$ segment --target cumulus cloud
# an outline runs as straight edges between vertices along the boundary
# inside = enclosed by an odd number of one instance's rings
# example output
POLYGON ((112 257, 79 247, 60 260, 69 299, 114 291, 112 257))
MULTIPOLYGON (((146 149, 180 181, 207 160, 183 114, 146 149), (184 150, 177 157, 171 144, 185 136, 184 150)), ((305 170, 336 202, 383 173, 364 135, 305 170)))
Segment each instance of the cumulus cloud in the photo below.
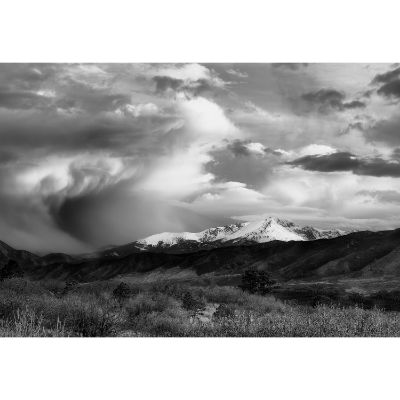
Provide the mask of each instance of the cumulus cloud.
POLYGON ((155 83, 157 93, 184 93, 188 96, 197 96, 204 92, 212 90, 214 88, 222 88, 225 86, 225 82, 213 71, 203 66, 196 64, 187 64, 182 66, 173 66, 156 68, 147 74, 153 77, 152 78, 155 83))
POLYGON ((366 221, 388 226, 394 223, 390 217, 399 207, 390 191, 399 192, 398 115, 393 92, 385 92, 384 85, 396 82, 398 66, 376 66, 368 69, 351 66, 352 77, 340 66, 287 64, 205 65, 188 64, 1 64, 0 72, 0 239, 18 247, 41 251, 89 251, 106 244, 122 244, 160 231, 198 230, 232 221, 232 216, 255 214, 272 214, 297 220, 302 217, 310 221, 366 221), (359 100, 366 90, 375 90, 366 102, 359 100), (231 76, 233 82, 226 82, 221 77, 231 76), (372 188, 380 194, 365 193, 372 188))
POLYGON ((331 110, 342 111, 360 108, 365 108, 366 104, 359 100, 345 101, 346 97, 344 93, 340 91, 333 89, 321 89, 316 91, 305 93, 300 97, 309 104, 316 107, 319 111, 323 113, 327 112, 331 110))

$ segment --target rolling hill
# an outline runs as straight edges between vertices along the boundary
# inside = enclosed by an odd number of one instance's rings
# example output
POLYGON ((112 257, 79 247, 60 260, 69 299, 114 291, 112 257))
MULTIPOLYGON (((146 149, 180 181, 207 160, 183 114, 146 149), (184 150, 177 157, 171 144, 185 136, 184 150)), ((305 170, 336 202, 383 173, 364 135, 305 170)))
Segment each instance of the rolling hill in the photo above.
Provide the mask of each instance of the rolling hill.
POLYGON ((279 241, 217 248, 177 254, 154 252, 138 252, 123 256, 111 256, 103 255, 96 258, 74 259, 70 260, 62 259, 50 262, 46 258, 33 259, 34 263, 24 262, 24 268, 28 276, 34 279, 68 279, 72 278, 82 281, 99 280, 134 274, 143 274, 156 271, 189 271, 197 276, 232 276, 237 275, 247 268, 256 268, 268 271, 281 281, 297 280, 302 279, 317 281, 328 277, 345 278, 380 276, 400 276, 400 229, 378 232, 357 232, 334 238, 309 241, 293 241, 285 242, 279 241))

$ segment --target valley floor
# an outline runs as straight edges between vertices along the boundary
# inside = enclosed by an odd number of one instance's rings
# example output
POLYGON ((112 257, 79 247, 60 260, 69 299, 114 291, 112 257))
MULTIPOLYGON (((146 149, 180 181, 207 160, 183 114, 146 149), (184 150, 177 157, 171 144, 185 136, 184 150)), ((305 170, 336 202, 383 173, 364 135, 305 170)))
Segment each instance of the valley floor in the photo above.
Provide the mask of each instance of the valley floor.
POLYGON ((332 303, 301 304, 288 300, 280 300, 273 296, 263 296, 248 294, 235 287, 207 286, 196 286, 180 283, 165 283, 141 285, 130 284, 124 287, 129 289, 122 298, 115 295, 115 289, 121 282, 117 280, 71 285, 56 281, 34 282, 22 279, 9 279, 0 283, 0 336, 12 336, 57 337, 80 336, 88 337, 99 336, 108 337, 112 336, 211 337, 319 337, 400 336, 400 313, 395 311, 385 311, 375 308, 366 309, 356 305, 343 306, 332 303))

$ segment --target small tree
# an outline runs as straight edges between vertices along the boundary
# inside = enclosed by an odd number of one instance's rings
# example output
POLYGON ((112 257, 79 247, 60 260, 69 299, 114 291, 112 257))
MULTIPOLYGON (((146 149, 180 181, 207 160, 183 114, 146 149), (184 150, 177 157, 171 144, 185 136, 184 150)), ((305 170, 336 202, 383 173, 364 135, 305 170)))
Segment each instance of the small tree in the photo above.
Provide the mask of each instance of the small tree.
POLYGON ((253 269, 244 271, 242 275, 242 282, 239 286, 242 290, 254 294, 259 294, 263 295, 271 291, 272 286, 276 283, 266 271, 260 271, 253 269))
POLYGON ((117 300, 120 305, 121 307, 125 301, 128 300, 131 295, 131 289, 126 283, 122 282, 114 289, 113 293, 113 297, 117 300))
POLYGON ((206 306, 205 302, 202 298, 198 297, 194 297, 190 292, 186 292, 183 297, 182 302, 182 304, 183 308, 191 312, 194 317, 197 313, 198 313, 205 310, 206 306))
POLYGON ((223 318, 232 319, 235 317, 235 310, 233 307, 233 306, 225 304, 220 304, 217 308, 213 315, 214 320, 215 319, 219 319, 223 318))
POLYGON ((61 294, 61 295, 65 295, 72 291, 77 287, 78 283, 79 282, 73 279, 69 279, 71 280, 66 281, 65 286, 61 294))
POLYGON ((9 260, 7 264, 0 269, 0 281, 4 281, 6 279, 15 278, 19 278, 23 277, 24 273, 24 272, 19 264, 14 260, 9 260))

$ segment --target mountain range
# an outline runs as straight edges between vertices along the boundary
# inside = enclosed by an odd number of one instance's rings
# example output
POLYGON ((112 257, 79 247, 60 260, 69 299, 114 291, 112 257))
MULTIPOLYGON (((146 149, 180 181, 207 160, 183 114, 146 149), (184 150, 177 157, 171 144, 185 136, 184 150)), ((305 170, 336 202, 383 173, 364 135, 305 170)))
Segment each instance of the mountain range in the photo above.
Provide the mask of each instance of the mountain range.
POLYGON ((80 256, 57 253, 40 256, 24 250, 17 250, 0 241, 0 267, 12 259, 19 263, 27 276, 33 279, 47 279, 88 281, 109 279, 124 276, 185 276, 191 279, 221 279, 225 282, 237 279, 243 271, 249 268, 255 268, 268 271, 280 281, 307 280, 318 282, 323 279, 350 280, 361 278, 379 280, 390 282, 400 278, 400 229, 376 232, 362 231, 346 234, 342 231, 322 231, 307 227, 301 228, 287 221, 269 218, 257 223, 238 223, 229 227, 213 228, 188 237, 183 234, 161 234, 157 237, 152 236, 130 244, 113 248, 94 254, 80 256), (210 243, 215 247, 203 248, 198 244, 210 243), (188 250, 188 244, 195 244, 195 250, 188 250), (176 251, 182 240, 185 246, 176 251))
POLYGON ((126 245, 109 248, 102 254, 109 256, 120 256, 129 254, 138 251, 144 251, 178 253, 222 247, 244 245, 250 245, 258 243, 264 243, 277 240, 286 242, 291 241, 303 241, 334 238, 349 233, 349 231, 336 229, 330 230, 323 230, 308 226, 301 227, 290 221, 278 218, 268 217, 267 218, 245 222, 240 222, 225 226, 215 227, 204 230, 200 232, 165 232, 152 235, 126 245))

